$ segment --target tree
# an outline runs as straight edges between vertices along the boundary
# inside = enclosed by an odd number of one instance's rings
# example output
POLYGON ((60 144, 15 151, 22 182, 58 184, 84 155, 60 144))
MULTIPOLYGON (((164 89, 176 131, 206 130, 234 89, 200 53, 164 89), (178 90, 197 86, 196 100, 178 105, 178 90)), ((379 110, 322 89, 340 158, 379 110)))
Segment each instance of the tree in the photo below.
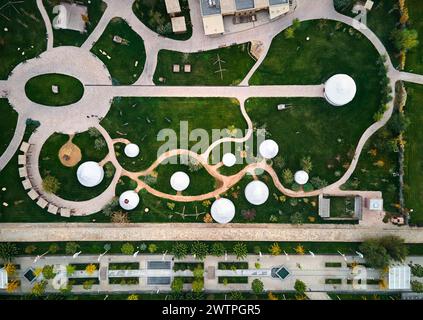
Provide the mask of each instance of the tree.
POLYGON ((305 251, 304 247, 303 246, 299 244, 300 245, 296 245, 298 246, 294 248, 294 250, 297 254, 302 255, 304 255, 305 251))
POLYGON ((183 291, 183 287, 184 283, 182 278, 178 277, 175 277, 172 282, 171 284, 171 288, 172 292, 177 293, 179 293, 183 291))
POLYGON ((35 283, 31 291, 31 293, 35 296, 40 296, 44 294, 47 285, 47 281, 46 280, 42 280, 42 281, 35 283))
POLYGON ((53 270, 53 265, 45 265, 42 269, 42 273, 44 278, 48 280, 54 278, 56 274, 55 273, 53 270))
POLYGON ((97 138, 96 138, 94 142, 94 149, 97 150, 102 150, 106 145, 106 144, 105 140, 101 137, 97 138))
POLYGON ((279 300, 279 298, 271 292, 269 292, 268 295, 268 299, 271 300, 279 300))
POLYGON ((307 172, 308 174, 312 170, 313 166, 310 156, 306 156, 301 159, 301 163, 300 164, 303 170, 307 172))
POLYGON ((79 249, 81 247, 75 242, 67 242, 65 248, 65 250, 66 254, 71 255, 75 254, 79 249))
POLYGON ((14 292, 19 288, 20 284, 19 280, 14 279, 9 282, 8 282, 6 290, 9 294, 10 293, 14 292))
POLYGON ((418 32, 416 31, 417 30, 404 28, 405 29, 396 29, 391 33, 391 37, 395 46, 396 47, 398 51, 407 50, 409 50, 419 45, 418 36, 418 32))
POLYGON ((271 254, 272 255, 277 256, 275 255, 280 255, 282 251, 281 248, 278 243, 274 243, 270 246, 269 250, 271 254))
POLYGON ((304 219, 303 214, 299 212, 296 212, 291 215, 290 220, 292 224, 299 224, 299 225, 303 223, 304 219))
POLYGON ((203 278, 204 276, 204 270, 201 266, 200 264, 199 266, 195 267, 193 271, 193 274, 194 278, 203 278))
POLYGON ((4 269, 5 269, 8 276, 8 277, 12 277, 14 276, 16 271, 16 267, 15 265, 11 263, 8 263, 4 265, 4 269))
POLYGON ((61 184, 56 177, 54 177, 49 175, 45 177, 42 182, 42 186, 45 192, 54 194, 57 193, 60 188, 61 184))
POLYGON ((139 296, 135 294, 132 294, 128 296, 127 299, 128 300, 139 300, 139 296))
POLYGON ((296 19, 293 19, 292 24, 292 28, 293 26, 294 30, 296 30, 301 26, 301 22, 298 18, 294 18, 296 19))
POLYGON ((194 256, 199 260, 204 260, 208 253, 208 246, 206 243, 197 241, 198 242, 194 242, 191 247, 191 251, 192 255, 196 255, 194 256))
POLYGON ((321 189, 327 186, 328 184, 328 182, 326 180, 322 179, 319 177, 312 177, 310 181, 313 186, 317 189, 321 189))
POLYGON ((412 280, 414 281, 411 281, 411 290, 414 292, 418 293, 422 293, 423 291, 423 283, 420 282, 416 280, 412 280))
POLYGON ((176 259, 181 259, 185 258, 188 253, 188 246, 184 243, 178 242, 174 244, 172 248, 172 253, 176 259))
POLYGON ((83 288, 86 290, 90 290, 92 287, 94 283, 94 280, 87 280, 83 282, 83 288))
POLYGON ((234 245, 233 249, 233 253, 234 252, 238 260, 244 259, 246 258, 248 254, 248 250, 246 244, 242 242, 238 242, 234 245))
POLYGON ((234 292, 230 292, 229 296, 229 300, 244 300, 244 297, 240 291, 232 291, 234 292))
POLYGON ((117 207, 119 203, 119 201, 117 197, 115 197, 104 207, 103 207, 102 211, 104 214, 105 215, 109 217, 112 216, 112 215, 114 211, 117 207))
POLYGON ((284 169, 282 172, 282 178, 285 184, 288 185, 292 184, 293 180, 294 182, 294 177, 292 171, 289 169, 284 169))
POLYGON ((5 243, 0 243, 0 258, 4 260, 5 262, 9 262, 18 254, 18 250, 15 244, 7 242, 5 243))
POLYGON ((258 279, 254 279, 252 282, 251 286, 252 290, 255 294, 261 294, 264 290, 264 285, 262 281, 258 279))
POLYGON ((372 267, 378 269, 382 269, 389 265, 389 256, 385 248, 380 244, 378 240, 374 239, 369 239, 364 242, 360 245, 359 249, 363 254, 367 263, 372 267))
POLYGON ((127 255, 131 255, 133 254, 135 250, 133 245, 130 243, 124 243, 121 247, 121 251, 122 253, 127 255))
POLYGON ((97 270, 97 266, 94 264, 90 264, 86 266, 85 270, 87 274, 87 275, 91 275, 97 270))
POLYGON ((148 249, 149 253, 153 254, 154 253, 157 251, 157 245, 153 244, 149 244, 148 247, 148 249))
POLYGON ((404 240, 401 238, 397 236, 386 236, 384 237, 379 239, 380 244, 385 248, 388 254, 391 258, 392 260, 401 262, 404 261, 408 254, 408 249, 406 245, 404 244, 404 240))
POLYGON ((213 245, 211 247, 211 254, 218 257, 223 256, 225 253, 225 248, 223 244, 221 243, 213 243, 213 245))
POLYGON ((290 27, 284 30, 284 35, 285 39, 291 39, 295 37, 295 31, 293 27, 290 27))
POLYGON ((49 252, 53 254, 57 252, 58 250, 59 252, 59 245, 54 243, 50 245, 48 249, 49 252))
POLYGON ((415 265, 411 265, 411 271, 413 276, 418 277, 423 277, 423 266, 422 266, 419 264, 413 264, 415 265))
POLYGON ((297 280, 295 281, 294 288, 298 293, 303 294, 304 294, 304 293, 307 289, 307 288, 306 284, 302 281, 297 279, 297 280))
POLYGON ((73 275, 76 269, 77 268, 73 265, 68 265, 67 264, 66 269, 67 276, 69 276, 73 275))
POLYGON ((192 283, 192 288, 193 292, 198 293, 202 292, 204 287, 204 280, 201 278, 196 278, 192 283))
POLYGON ((113 213, 112 212, 111 218, 111 222, 114 223, 124 224, 125 223, 130 223, 129 218, 127 213, 122 211, 117 211, 113 213))
POLYGON ((89 137, 90 136, 96 138, 101 136, 101 134, 98 129, 94 127, 90 127, 88 130, 89 137))
POLYGON ((24 252, 27 254, 31 255, 37 248, 35 245, 29 245, 25 247, 24 252))

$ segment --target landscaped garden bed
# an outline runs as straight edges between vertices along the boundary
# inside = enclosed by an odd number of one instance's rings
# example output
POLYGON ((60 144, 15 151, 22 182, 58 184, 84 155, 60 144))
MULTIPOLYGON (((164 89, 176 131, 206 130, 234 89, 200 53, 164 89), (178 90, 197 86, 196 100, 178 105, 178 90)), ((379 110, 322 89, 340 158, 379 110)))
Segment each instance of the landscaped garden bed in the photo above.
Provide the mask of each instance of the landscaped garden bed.
POLYGON ((134 285, 139 284, 139 278, 133 277, 115 277, 107 279, 109 280, 109 284, 128 285, 134 285))
POLYGON ((218 269, 223 270, 230 270, 237 269, 235 270, 242 269, 248 269, 248 262, 219 262, 218 265, 218 269))
POLYGON ((109 263, 108 267, 110 271, 111 270, 139 270, 139 263, 135 262, 133 263, 109 263))
POLYGON ((189 270, 194 271, 194 269, 204 269, 204 263, 194 262, 175 262, 173 266, 173 271, 180 271, 189 270))
POLYGON ((238 277, 218 277, 218 283, 221 284, 247 284, 248 282, 248 277, 245 277, 242 276, 238 277))

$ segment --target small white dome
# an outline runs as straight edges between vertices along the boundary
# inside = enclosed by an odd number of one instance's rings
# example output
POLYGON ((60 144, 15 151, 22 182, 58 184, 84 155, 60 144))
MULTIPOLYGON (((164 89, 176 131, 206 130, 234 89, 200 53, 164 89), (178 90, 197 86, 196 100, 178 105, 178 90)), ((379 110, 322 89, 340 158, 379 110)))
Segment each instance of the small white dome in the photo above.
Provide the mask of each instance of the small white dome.
POLYGON ((179 171, 177 172, 176 172, 171 176, 170 183, 172 188, 177 191, 182 191, 186 189, 189 185, 190 183, 190 179, 188 175, 185 172, 179 171))
POLYGON ((236 162, 236 156, 234 154, 230 153, 227 153, 223 155, 222 160, 223 164, 227 167, 232 167, 236 162))
POLYGON ((139 195, 133 190, 129 190, 122 193, 119 198, 119 203, 121 207, 125 210, 131 210, 135 209, 138 205, 140 201, 139 195))
POLYGON ((356 85, 354 80, 349 76, 345 74, 336 74, 327 80, 325 84, 325 92, 324 92, 326 100, 331 104, 335 106, 341 106, 347 104, 352 101, 355 96, 356 92, 356 85))
POLYGON ((138 146, 138 145, 131 143, 126 145, 124 151, 126 156, 130 157, 131 158, 137 157, 139 154, 140 150, 138 146))
POLYGON ((213 203, 211 207, 211 214, 214 220, 219 223, 224 224, 230 222, 233 218, 235 214, 235 207, 232 201, 226 198, 220 198, 213 202, 213 203))
POLYGON ((91 161, 90 161, 82 163, 78 168, 77 171, 77 178, 80 183, 81 184, 86 187, 94 187, 100 184, 102 181, 104 177, 104 170, 97 162, 91 161))
POLYGON ((256 180, 251 182, 246 186, 245 191, 245 196, 248 202, 255 205, 260 205, 266 202, 268 198, 269 194, 269 190, 266 184, 260 181, 256 180))
POLYGON ((306 171, 300 170, 301 171, 297 171, 294 176, 294 179, 297 184, 303 185, 307 183, 309 179, 309 175, 308 174, 306 171))
POLYGON ((262 142, 259 147, 259 151, 262 156, 267 159, 271 159, 275 157, 278 154, 279 150, 278 144, 273 140, 269 139, 262 142))

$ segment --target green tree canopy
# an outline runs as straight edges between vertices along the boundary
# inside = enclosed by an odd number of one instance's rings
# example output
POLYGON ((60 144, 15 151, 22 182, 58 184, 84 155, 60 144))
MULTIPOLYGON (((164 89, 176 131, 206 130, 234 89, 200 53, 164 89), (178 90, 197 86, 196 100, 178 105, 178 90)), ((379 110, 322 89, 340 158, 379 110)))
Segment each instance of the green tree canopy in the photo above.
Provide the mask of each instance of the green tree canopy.
POLYGON ((258 279, 254 279, 252 282, 251 286, 252 290, 255 294, 261 294, 264 290, 264 285, 262 281, 258 279))

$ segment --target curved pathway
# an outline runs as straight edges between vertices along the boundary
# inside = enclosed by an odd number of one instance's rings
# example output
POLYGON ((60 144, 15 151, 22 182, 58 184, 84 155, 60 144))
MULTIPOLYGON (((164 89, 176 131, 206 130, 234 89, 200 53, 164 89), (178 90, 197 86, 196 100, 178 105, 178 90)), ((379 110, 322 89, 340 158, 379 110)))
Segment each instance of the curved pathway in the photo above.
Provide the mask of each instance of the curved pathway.
POLYGON ((4 168, 6 166, 16 153, 20 146, 25 133, 26 125, 26 119, 21 113, 18 117, 18 118, 16 126, 13 137, 8 146, 1 156, 0 159, 0 170, 1 172, 4 168))
POLYGON ((53 48, 54 42, 54 36, 51 22, 46 10, 43 4, 43 0, 36 0, 37 6, 40 12, 44 22, 46 28, 47 38, 47 50, 49 50, 53 48))

